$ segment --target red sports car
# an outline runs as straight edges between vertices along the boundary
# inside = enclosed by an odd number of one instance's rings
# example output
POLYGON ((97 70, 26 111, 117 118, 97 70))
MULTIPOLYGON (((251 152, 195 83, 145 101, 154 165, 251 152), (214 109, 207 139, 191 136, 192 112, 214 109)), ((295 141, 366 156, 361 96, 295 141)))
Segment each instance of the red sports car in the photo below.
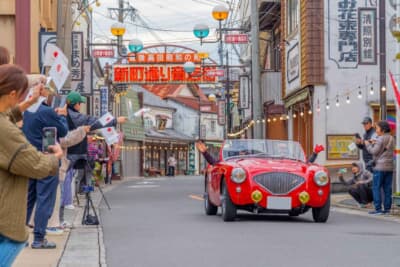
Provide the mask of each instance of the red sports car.
POLYGON ((330 180, 326 168, 307 161, 303 150, 299 142, 270 140, 240 139, 236 140, 226 140, 220 152, 218 160, 212 165, 208 166, 205 179, 205 191, 204 198, 206 215, 216 215, 219 206, 221 209, 223 221, 233 221, 237 215, 237 210, 244 210, 255 213, 274 213, 287 214, 291 216, 297 216, 306 212, 311 208, 314 222, 326 222, 329 216, 330 206, 330 180))

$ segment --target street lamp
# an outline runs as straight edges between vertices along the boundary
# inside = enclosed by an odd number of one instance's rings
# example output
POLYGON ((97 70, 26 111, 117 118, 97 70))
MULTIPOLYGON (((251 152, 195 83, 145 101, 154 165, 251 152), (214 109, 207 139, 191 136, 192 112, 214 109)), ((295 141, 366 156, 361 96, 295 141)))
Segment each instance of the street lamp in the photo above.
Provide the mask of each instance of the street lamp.
POLYGON ((123 23, 119 22, 117 22, 113 24, 112 25, 110 29, 111 33, 115 36, 117 37, 121 37, 125 34, 126 30, 126 28, 123 23))
POLYGON ((136 39, 133 39, 129 42, 128 47, 131 52, 136 54, 137 53, 141 51, 142 51, 144 46, 142 41, 138 39, 134 38, 136 39))
POLYGON ((194 72, 196 67, 194 63, 189 61, 185 63, 184 63, 183 67, 185 72, 190 75, 194 72))
POLYGON ((209 34, 209 27, 207 25, 203 24, 198 24, 194 26, 193 32, 196 37, 200 39, 200 43, 202 46, 202 40, 208 36, 209 34))

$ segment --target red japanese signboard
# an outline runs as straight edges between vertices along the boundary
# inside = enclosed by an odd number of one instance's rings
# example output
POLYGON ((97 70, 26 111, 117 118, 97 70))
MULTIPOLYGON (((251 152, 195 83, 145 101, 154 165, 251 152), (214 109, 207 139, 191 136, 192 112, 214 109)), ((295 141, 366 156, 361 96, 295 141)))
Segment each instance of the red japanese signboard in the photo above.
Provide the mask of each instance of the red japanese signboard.
POLYGON ((225 74, 225 70, 221 69, 213 69, 215 70, 211 70, 207 71, 206 75, 212 77, 223 77, 225 74))
POLYGON ((182 64, 168 65, 161 64, 143 65, 134 64, 136 65, 114 65, 113 70, 113 83, 131 83, 135 84, 156 83, 216 83, 217 81, 216 77, 211 77, 206 75, 207 72, 216 68, 211 66, 200 68, 201 67, 196 67, 195 71, 190 75, 185 72, 182 64))
POLYGON ((94 57, 98 57, 113 58, 114 56, 114 50, 110 49, 96 49, 92 51, 92 56, 94 57))
POLYGON ((140 64, 171 63, 169 64, 184 63, 190 61, 190 62, 199 63, 202 61, 197 53, 136 53, 136 56, 134 53, 130 53, 129 55, 128 53, 128 62, 131 63, 140 64))
POLYGON ((242 44, 247 44, 249 41, 248 35, 246 34, 229 34, 225 35, 225 43, 242 44))

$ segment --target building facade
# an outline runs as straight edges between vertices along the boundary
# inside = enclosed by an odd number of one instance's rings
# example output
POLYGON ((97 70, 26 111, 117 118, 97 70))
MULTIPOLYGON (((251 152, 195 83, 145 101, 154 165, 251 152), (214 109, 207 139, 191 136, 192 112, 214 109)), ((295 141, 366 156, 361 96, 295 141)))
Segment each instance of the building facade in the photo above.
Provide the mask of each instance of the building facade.
MULTIPOLYGON (((4 0, 0 2, 0 28, 4 37, 0 39, 0 46, 6 47, 10 52, 12 58, 12 62, 23 67, 27 73, 40 73, 39 62, 40 49, 39 45, 44 43, 39 40, 39 32, 55 32, 57 28, 57 0, 4 0)), ((43 39, 44 42, 49 39, 43 39)))
POLYGON ((300 141, 308 155, 315 144, 324 144, 327 150, 319 156, 318 162, 327 165, 342 164, 361 159, 359 151, 351 149, 355 133, 364 133, 361 123, 363 116, 369 116, 377 120, 380 116, 380 98, 386 96, 389 117, 394 115, 393 97, 392 90, 383 91, 382 86, 390 85, 388 71, 394 70, 395 48, 391 32, 395 10, 391 4, 387 3, 382 17, 380 17, 379 1, 362 1, 358 0, 340 1, 327 0, 323 1, 313 0, 308 1, 284 0, 281 5, 282 21, 281 25, 282 35, 285 40, 282 49, 282 82, 284 103, 288 111, 288 139, 300 141), (383 31, 378 31, 380 21, 386 23, 383 31), (384 54, 379 52, 379 47, 385 45, 384 54), (382 38, 387 42, 379 42, 382 38))

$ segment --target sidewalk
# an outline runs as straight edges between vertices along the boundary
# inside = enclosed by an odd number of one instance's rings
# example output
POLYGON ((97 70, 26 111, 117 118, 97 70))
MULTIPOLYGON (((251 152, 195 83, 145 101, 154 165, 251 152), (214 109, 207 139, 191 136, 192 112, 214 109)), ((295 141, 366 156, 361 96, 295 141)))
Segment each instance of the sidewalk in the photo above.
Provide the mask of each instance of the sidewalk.
MULTIPOLYGON (((25 248, 18 256, 12 267, 81 267, 79 266, 91 267, 106 266, 105 259, 105 251, 103 245, 103 240, 101 224, 98 226, 87 226, 81 224, 85 202, 85 195, 79 196, 79 205, 75 205, 75 210, 65 210, 65 219, 73 224, 73 229, 66 229, 62 235, 54 236, 46 236, 47 239, 56 243, 58 248, 47 250, 33 250, 30 246, 25 248)), ((98 208, 102 199, 102 196, 96 187, 96 191, 91 194, 94 206, 99 216, 98 208)), ((113 181, 113 185, 102 185, 103 193, 111 190, 116 186, 132 178, 121 181, 113 181)), ((31 244, 33 237, 32 230, 29 239, 29 244, 31 244)))
POLYGON ((398 222, 400 223, 400 207, 394 207, 390 215, 381 216, 377 216, 369 215, 368 212, 373 210, 373 204, 368 208, 360 208, 355 200, 347 193, 335 193, 331 195, 331 209, 337 211, 345 213, 371 217, 385 220, 389 221, 398 222))

